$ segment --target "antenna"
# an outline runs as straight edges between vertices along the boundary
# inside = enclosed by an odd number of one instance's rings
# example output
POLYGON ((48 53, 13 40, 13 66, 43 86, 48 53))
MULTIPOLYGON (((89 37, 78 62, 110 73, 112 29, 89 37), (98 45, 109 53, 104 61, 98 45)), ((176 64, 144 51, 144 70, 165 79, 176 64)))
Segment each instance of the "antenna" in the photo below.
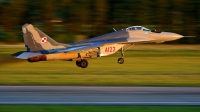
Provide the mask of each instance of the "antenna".
POLYGON ((113 28, 113 29, 115 32, 117 31, 113 28))
POLYGON ((195 36, 182 36, 185 37, 197 37, 195 36))

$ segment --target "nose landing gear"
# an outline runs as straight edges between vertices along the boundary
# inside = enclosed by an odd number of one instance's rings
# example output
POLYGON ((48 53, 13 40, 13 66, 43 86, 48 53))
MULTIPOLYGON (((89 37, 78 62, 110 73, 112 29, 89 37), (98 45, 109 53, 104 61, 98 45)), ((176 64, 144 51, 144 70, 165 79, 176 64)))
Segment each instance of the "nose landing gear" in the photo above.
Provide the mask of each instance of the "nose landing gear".
POLYGON ((131 44, 126 48, 125 49, 125 50, 124 49, 122 46, 121 51, 121 57, 117 59, 119 60, 117 61, 119 64, 123 64, 124 62, 124 50, 125 51, 130 48, 131 46, 132 48, 133 44, 131 44))
POLYGON ((119 65, 120 64, 123 64, 124 62, 124 51, 122 46, 121 51, 121 56, 118 60, 119 65))

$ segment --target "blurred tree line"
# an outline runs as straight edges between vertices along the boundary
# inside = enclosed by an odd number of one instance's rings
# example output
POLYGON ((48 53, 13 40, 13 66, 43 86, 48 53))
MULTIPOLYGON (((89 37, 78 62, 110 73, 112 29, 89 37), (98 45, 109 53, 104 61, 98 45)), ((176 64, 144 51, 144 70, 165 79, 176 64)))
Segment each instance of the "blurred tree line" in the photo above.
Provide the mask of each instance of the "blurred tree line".
POLYGON ((186 43, 195 44, 200 43, 200 0, 0 0, 0 42, 6 42, 10 43, 23 42, 22 34, 21 30, 21 26, 26 23, 30 23, 34 25, 43 31, 56 40, 62 42, 67 42, 78 41, 84 39, 89 38, 107 33, 113 31, 113 27, 118 30, 127 27, 135 25, 139 25, 153 29, 157 29, 166 31, 175 32, 184 35, 194 35, 198 38, 185 38, 169 43, 186 43))

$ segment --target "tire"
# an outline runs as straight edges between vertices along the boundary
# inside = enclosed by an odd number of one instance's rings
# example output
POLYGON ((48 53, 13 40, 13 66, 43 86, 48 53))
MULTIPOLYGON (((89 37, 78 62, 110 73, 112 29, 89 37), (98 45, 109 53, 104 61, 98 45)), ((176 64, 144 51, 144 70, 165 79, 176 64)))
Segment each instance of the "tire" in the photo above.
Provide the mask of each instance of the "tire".
POLYGON ((88 61, 84 59, 80 61, 80 67, 83 68, 87 68, 88 64, 88 61))
POLYGON ((77 62, 76 60, 76 64, 79 68, 80 66, 80 62, 82 62, 78 60, 77 62))
POLYGON ((123 64, 124 63, 124 59, 123 58, 119 58, 118 61, 119 64, 123 64))

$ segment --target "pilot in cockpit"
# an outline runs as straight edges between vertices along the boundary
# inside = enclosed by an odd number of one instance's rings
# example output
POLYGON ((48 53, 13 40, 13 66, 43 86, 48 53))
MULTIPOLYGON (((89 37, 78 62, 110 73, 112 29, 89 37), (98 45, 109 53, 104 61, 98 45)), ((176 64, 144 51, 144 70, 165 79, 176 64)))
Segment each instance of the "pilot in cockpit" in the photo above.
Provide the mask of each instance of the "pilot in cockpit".
POLYGON ((131 29, 137 30, 137 28, 135 27, 131 29))
POLYGON ((133 26, 126 29, 127 30, 137 30, 150 31, 150 29, 140 26, 133 26))

